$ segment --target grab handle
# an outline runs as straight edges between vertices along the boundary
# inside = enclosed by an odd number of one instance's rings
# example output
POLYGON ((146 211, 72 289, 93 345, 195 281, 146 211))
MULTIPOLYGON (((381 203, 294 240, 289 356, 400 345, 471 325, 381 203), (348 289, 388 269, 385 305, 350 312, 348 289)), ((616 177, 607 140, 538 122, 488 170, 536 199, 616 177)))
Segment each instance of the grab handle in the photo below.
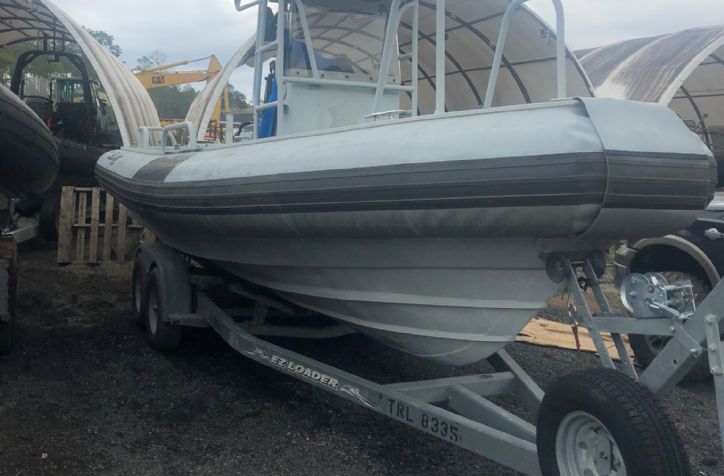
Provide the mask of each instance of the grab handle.
MULTIPOLYGON (((489 108, 492 104, 503 55, 504 48, 507 38, 513 15, 520 7, 524 3, 529 0, 514 0, 505 12, 501 25, 493 63, 483 106, 483 108, 489 108)), ((557 97, 560 99, 567 97, 566 76, 566 55, 565 32, 565 15, 563 7, 560 0, 552 0, 556 11, 557 63, 557 97)))
POLYGON ((197 141, 194 124, 188 120, 184 122, 176 123, 163 128, 161 143, 161 148, 162 152, 165 152, 167 140, 170 136, 173 141, 174 150, 178 148, 174 136, 170 135, 170 132, 174 130, 186 129, 188 131, 189 137, 188 149, 197 149, 197 141))
POLYGON ((253 1, 249 3, 242 5, 242 0, 235 0, 235 7, 238 12, 243 11, 254 6, 259 5, 260 1, 253 1))
POLYGON ((194 124, 188 120, 165 127, 153 126, 143 126, 139 128, 140 134, 140 148, 151 148, 151 133, 161 133, 161 140, 160 144, 161 152, 165 153, 167 144, 170 139, 173 150, 179 150, 180 147, 175 138, 170 132, 173 130, 186 129, 189 135, 189 140, 187 148, 193 150, 198 148, 194 124))

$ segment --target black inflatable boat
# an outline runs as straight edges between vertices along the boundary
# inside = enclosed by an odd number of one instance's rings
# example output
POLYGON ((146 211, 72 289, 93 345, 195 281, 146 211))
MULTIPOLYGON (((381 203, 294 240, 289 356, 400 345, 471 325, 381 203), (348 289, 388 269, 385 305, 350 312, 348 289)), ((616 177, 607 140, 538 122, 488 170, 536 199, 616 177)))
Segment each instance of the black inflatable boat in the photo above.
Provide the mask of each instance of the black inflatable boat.
POLYGON ((57 142, 50 131, 38 116, 23 102, 7 88, 0 84, 0 195, 27 197, 43 193, 53 184, 59 169, 59 155, 57 142))

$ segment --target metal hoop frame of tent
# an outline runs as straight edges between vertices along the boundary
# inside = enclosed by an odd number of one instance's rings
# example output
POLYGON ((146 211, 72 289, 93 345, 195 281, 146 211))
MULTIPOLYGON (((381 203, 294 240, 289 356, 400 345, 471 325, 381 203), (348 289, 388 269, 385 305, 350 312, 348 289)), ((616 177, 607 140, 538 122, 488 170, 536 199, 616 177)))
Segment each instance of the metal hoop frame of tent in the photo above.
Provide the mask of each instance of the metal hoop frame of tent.
MULTIPOLYGON (((396 27, 385 33, 396 35, 398 51, 387 50, 390 59, 397 55, 400 61, 401 82, 393 86, 401 91, 401 108, 412 114, 431 114, 436 112, 475 109, 484 106, 488 84, 497 84, 493 95, 488 95, 488 107, 546 101, 559 95, 556 76, 562 77, 570 96, 587 97, 594 95, 588 79, 572 53, 564 48, 565 38, 558 39, 553 29, 523 5, 525 1, 497 0, 473 3, 468 0, 421 0, 398 3, 401 8, 396 27), (499 73, 496 80, 491 80, 499 34, 506 12, 512 4, 507 20, 511 39, 504 48, 498 50, 499 73), (562 53, 566 55, 566 63, 557 69, 556 60, 562 53), (445 35, 437 35, 436 30, 444 25, 445 35), (414 93, 408 86, 417 83, 414 93)), ((258 60, 265 61, 276 55, 277 41, 257 43, 255 35, 240 47, 220 75, 201 92, 191 107, 186 119, 196 126, 201 140, 209 122, 213 105, 234 71, 242 65, 253 66, 258 60), (262 50, 259 59, 256 50, 262 50)), ((343 25, 318 27, 308 25, 309 36, 331 37, 355 43, 358 33, 344 30, 343 25)), ((263 3, 266 7, 271 1, 246 3, 244 9, 263 3)), ((299 1, 287 0, 285 3, 296 7, 299 1)), ((260 84, 258 78, 255 82, 254 94, 260 84)), ((259 8, 259 14, 265 14, 266 8, 259 8)), ((373 52, 363 52, 370 57, 373 52)))

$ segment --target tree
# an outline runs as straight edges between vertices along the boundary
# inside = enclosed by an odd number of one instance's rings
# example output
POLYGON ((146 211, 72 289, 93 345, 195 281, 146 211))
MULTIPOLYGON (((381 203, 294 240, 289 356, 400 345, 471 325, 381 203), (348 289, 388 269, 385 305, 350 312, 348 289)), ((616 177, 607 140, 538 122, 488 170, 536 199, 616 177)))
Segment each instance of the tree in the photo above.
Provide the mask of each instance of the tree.
POLYGON ((153 68, 155 65, 153 61, 147 56, 143 56, 143 57, 137 59, 137 62, 136 69, 140 70, 144 70, 153 68))
POLYGON ((235 89, 235 87, 230 83, 227 84, 229 99, 229 103, 230 109, 234 112, 238 112, 245 109, 249 108, 250 106, 247 101, 246 96, 241 92, 235 89))
POLYGON ((156 50, 150 53, 150 57, 154 62, 157 66, 159 66, 167 62, 167 58, 166 54, 158 50, 156 50))
POLYGON ((155 50, 149 54, 137 59, 137 64, 136 68, 142 70, 156 68, 167 62, 167 58, 166 54, 158 50, 155 50))
POLYGON ((120 57, 122 50, 120 46, 116 44, 114 36, 102 30, 93 30, 89 28, 83 27, 99 44, 107 49, 116 57, 120 57))
POLYGON ((186 117, 191 104, 197 95, 197 91, 190 85, 185 85, 181 87, 176 86, 156 88, 148 90, 148 91, 161 119, 181 121, 186 117))

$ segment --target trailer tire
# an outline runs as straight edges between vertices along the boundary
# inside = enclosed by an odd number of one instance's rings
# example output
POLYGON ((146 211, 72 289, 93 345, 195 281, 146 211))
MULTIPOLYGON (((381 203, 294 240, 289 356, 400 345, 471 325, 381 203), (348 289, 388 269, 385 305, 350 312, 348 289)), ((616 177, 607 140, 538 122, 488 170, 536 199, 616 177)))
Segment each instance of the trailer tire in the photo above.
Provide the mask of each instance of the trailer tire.
POLYGON ((146 319, 146 329, 149 345, 156 350, 164 352, 170 352, 176 350, 181 344, 183 337, 183 328, 168 323, 162 316, 166 313, 167 306, 163 284, 158 268, 154 268, 148 275, 144 295, 144 303, 143 308, 146 319))
POLYGON ((653 394, 646 388, 621 372, 610 369, 592 369, 565 376, 558 380, 544 397, 539 414, 537 428, 538 455, 543 476, 572 476, 580 474, 623 474, 611 470, 624 465, 627 476, 686 476, 691 474, 688 458, 678 431, 653 394))
MULTIPOLYGON (((647 368, 670 339, 662 336, 652 336, 636 334, 631 334, 629 337, 629 342, 639 365, 643 368, 647 368)), ((694 299, 697 306, 705 299, 711 290, 711 285, 699 276, 690 273, 678 272, 660 272, 670 284, 680 280, 690 280, 693 286, 694 299)), ((686 376, 682 380, 682 382, 699 382, 707 380, 711 377, 707 356, 705 352, 699 359, 686 376)))
POLYGON ((11 320, 6 321, 4 320, 0 320, 0 355, 4 355, 8 354, 12 350, 14 326, 14 322, 11 320))
POLYGON ((148 278, 148 273, 143 254, 138 252, 134 260, 132 275, 132 308, 134 320, 141 328, 145 328, 147 319, 144 313, 144 301, 146 285, 148 278))

